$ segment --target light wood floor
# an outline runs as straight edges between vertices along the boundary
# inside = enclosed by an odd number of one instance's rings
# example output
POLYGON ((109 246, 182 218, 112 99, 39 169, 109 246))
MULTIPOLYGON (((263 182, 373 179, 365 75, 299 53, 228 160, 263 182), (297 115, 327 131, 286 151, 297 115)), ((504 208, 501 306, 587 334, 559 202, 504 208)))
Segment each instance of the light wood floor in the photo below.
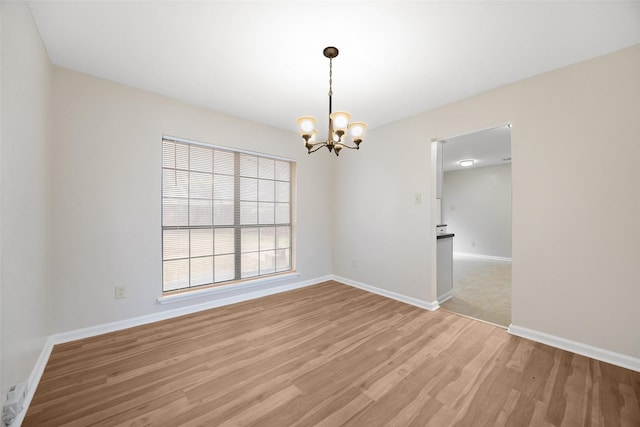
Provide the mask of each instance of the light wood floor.
POLYGON ((430 312, 331 281, 314 286, 83 340, 55 346, 27 414, 23 426, 99 425, 222 426, 341 426, 560 426, 640 426, 640 373, 627 370, 513 336, 500 328, 443 311, 430 312))
POLYGON ((454 254, 453 259, 453 296, 440 306, 446 310, 505 327, 509 326, 511 322, 511 261, 485 259, 454 254))

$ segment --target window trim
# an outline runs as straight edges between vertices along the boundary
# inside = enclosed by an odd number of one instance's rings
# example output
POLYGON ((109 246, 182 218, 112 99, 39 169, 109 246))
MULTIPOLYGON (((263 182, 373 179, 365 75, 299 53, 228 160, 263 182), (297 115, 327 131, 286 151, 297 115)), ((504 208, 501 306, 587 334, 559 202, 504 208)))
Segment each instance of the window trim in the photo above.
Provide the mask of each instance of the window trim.
MULTIPOLYGON (((184 143, 202 146, 208 148, 216 149, 224 151, 229 151, 234 152, 267 158, 277 160, 290 162, 296 164, 297 160, 292 158, 274 155, 253 151, 231 147, 222 146, 208 143, 200 141, 177 137, 163 134, 161 139, 167 141, 184 143)), ((161 167, 162 165, 162 158, 161 160, 161 167)))
MULTIPOLYGON (((293 165, 290 183, 290 210, 290 220, 291 238, 290 245, 291 257, 290 261, 291 265, 290 270, 228 281, 168 291, 163 290, 165 285, 161 284, 161 296, 156 299, 161 304, 165 304, 193 298, 247 288, 269 282, 275 282, 299 276, 296 266, 296 240, 297 184, 297 160, 292 158, 232 147, 218 145, 195 140, 162 134, 161 145, 166 141, 202 146, 210 149, 243 154, 275 160, 288 162, 293 165)), ((162 208, 163 190, 162 175, 164 167, 164 160, 161 154, 160 159, 160 199, 161 203, 160 212, 160 255, 161 267, 163 263, 163 231, 162 208)))
POLYGON ((157 298, 157 302, 163 305, 206 296, 222 295, 231 291, 235 291, 243 289, 248 289, 261 285, 278 282, 299 277, 300 273, 295 270, 284 272, 271 274, 220 285, 206 286, 202 286, 176 291, 163 292, 162 296, 157 298))

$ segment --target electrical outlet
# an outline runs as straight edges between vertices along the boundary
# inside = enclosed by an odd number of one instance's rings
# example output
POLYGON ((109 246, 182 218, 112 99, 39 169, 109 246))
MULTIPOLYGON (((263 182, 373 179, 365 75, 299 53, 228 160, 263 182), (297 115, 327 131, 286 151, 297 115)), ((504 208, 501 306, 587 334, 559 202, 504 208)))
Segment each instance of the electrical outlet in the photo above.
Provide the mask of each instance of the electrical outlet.
POLYGON ((126 297, 126 293, 125 288, 124 286, 115 286, 115 291, 114 298, 117 299, 122 299, 126 297))
POLYGON ((474 247, 476 246, 476 242, 474 240, 472 243, 471 241, 471 246, 474 247))
POLYGON ((28 393, 28 384, 25 382, 10 387, 6 396, 6 400, 3 405, 2 410, 2 420, 5 425, 10 425, 16 417, 24 408, 24 402, 28 393))
POLYGON ((354 258, 353 258, 351 262, 353 268, 356 268, 358 264, 358 260, 354 258))

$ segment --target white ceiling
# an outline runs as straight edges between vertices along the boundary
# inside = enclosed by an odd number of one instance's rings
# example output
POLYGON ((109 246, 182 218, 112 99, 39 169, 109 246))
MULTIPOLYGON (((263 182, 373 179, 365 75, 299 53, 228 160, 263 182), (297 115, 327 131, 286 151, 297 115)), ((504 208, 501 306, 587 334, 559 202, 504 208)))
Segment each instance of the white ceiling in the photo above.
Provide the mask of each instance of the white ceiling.
POLYGON ((446 139, 443 148, 443 170, 448 171, 511 163, 511 128, 507 126, 501 126, 464 135, 446 139), (470 159, 475 161, 474 165, 469 167, 461 167, 458 162, 466 159, 470 159))
POLYGON ((333 109, 351 111, 354 120, 367 121, 372 128, 514 81, 632 45, 640 42, 640 2, 610 1, 565 2, 547 1, 523 2, 448 1, 328 2, 218 1, 30 1, 29 4, 52 63, 61 66, 294 132, 296 116, 315 115, 321 132, 326 127, 328 80, 328 61, 321 53, 328 44, 338 47, 341 55, 334 60, 334 86, 333 109))

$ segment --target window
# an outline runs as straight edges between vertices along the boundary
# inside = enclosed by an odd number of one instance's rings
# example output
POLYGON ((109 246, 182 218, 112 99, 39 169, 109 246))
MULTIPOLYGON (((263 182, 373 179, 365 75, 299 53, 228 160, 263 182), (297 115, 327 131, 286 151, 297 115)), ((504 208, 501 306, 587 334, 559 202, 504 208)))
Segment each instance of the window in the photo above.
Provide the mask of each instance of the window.
POLYGON ((180 139, 164 137, 163 142, 162 193, 162 239, 163 293, 203 286, 209 286, 290 271, 293 269, 292 200, 292 178, 294 174, 294 162, 287 160, 212 146, 180 139))

